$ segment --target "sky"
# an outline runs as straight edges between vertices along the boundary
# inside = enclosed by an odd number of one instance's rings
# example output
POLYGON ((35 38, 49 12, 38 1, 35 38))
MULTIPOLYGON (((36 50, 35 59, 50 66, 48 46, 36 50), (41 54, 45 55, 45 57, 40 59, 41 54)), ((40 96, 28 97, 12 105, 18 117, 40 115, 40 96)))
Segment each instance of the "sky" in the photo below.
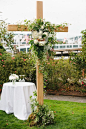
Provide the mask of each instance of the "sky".
MULTIPOLYGON (((86 0, 42 0, 43 2, 43 17, 45 20, 50 22, 56 24, 68 23, 68 32, 61 32, 57 33, 57 38, 68 38, 81 35, 81 31, 86 29, 86 0)), ((7 19, 6 22, 12 24, 14 24, 18 22, 26 19, 31 20, 36 19, 36 0, 0 0, 0 13, 1 11, 0 16, 2 13, 2 17, 1 15, 0 18, 7 19)))

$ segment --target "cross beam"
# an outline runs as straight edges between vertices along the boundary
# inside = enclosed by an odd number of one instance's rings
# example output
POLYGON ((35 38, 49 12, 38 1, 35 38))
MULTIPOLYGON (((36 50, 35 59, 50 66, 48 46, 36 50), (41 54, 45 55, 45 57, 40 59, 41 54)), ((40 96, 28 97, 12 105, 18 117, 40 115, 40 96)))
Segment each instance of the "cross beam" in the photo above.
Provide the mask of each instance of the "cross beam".
MULTIPOLYGON (((28 30, 27 26, 23 25, 8 25, 8 29, 7 27, 8 31, 28 31, 28 30)), ((57 30, 54 31, 56 32, 68 32, 68 27, 66 25, 64 28, 61 26, 57 28, 59 29, 57 30)))
MULTIPOLYGON (((36 72, 37 86, 37 100, 41 106, 43 103, 43 74, 39 72, 39 62, 37 62, 36 72)), ((39 18, 43 19, 43 2, 41 1, 37 1, 36 4, 37 12, 36 10, 36 15, 37 19, 41 19, 39 18)), ((8 31, 28 31, 28 28, 24 25, 8 25, 8 31)), ((68 32, 68 27, 63 27, 65 28, 59 27, 59 30, 55 30, 55 32, 68 32)))

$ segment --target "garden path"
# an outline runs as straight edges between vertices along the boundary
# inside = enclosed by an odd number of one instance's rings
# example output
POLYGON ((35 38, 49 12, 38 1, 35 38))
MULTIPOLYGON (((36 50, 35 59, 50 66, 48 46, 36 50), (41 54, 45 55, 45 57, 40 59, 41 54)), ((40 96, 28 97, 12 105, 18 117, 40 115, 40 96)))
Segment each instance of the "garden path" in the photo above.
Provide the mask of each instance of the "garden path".
MULTIPOLYGON (((77 102, 82 103, 86 103, 86 97, 82 97, 70 96, 63 96, 59 95, 61 96, 53 95, 46 95, 45 94, 44 99, 56 100, 65 101, 77 102)), ((0 94, 0 98, 1 100, 1 96, 0 94)))
POLYGON ((86 103, 86 97, 82 97, 68 96, 63 96, 59 95, 61 96, 53 95, 46 95, 45 94, 44 99, 57 100, 66 101, 77 102, 82 103, 86 103))

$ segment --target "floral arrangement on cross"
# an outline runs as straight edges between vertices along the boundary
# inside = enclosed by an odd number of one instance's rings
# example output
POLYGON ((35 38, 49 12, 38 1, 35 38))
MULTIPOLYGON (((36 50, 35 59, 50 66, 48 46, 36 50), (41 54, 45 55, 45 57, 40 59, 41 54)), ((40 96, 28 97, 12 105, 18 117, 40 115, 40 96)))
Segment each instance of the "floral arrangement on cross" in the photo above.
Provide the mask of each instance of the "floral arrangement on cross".
POLYGON ((59 30, 57 29, 61 26, 65 27, 66 24, 64 23, 60 25, 51 24, 50 22, 46 22, 45 20, 41 19, 35 19, 33 22, 29 20, 24 20, 25 27, 26 26, 28 27, 28 31, 32 31, 32 40, 30 40, 29 44, 31 44, 31 48, 33 52, 39 60, 43 60, 46 56, 46 53, 52 51, 52 49, 54 45, 55 44, 57 43, 55 35, 56 35, 55 30, 59 30))

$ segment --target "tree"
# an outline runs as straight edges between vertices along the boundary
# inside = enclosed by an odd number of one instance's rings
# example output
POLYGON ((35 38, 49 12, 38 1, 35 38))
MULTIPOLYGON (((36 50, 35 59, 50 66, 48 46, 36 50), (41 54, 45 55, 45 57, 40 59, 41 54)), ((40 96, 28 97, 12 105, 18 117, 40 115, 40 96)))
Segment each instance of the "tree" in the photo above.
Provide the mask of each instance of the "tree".
POLYGON ((82 36, 82 49, 81 53, 80 53, 76 55, 72 54, 71 59, 74 63, 75 66, 76 64, 76 68, 81 72, 83 72, 83 78, 85 73, 86 73, 86 29, 82 31, 81 30, 82 36))
POLYGON ((15 48, 12 46, 13 41, 14 43, 13 34, 8 32, 7 29, 7 23, 6 25, 5 21, 1 21, 3 22, 0 22, 0 42, 1 44, 3 40, 9 48, 10 47, 11 49, 15 48))

